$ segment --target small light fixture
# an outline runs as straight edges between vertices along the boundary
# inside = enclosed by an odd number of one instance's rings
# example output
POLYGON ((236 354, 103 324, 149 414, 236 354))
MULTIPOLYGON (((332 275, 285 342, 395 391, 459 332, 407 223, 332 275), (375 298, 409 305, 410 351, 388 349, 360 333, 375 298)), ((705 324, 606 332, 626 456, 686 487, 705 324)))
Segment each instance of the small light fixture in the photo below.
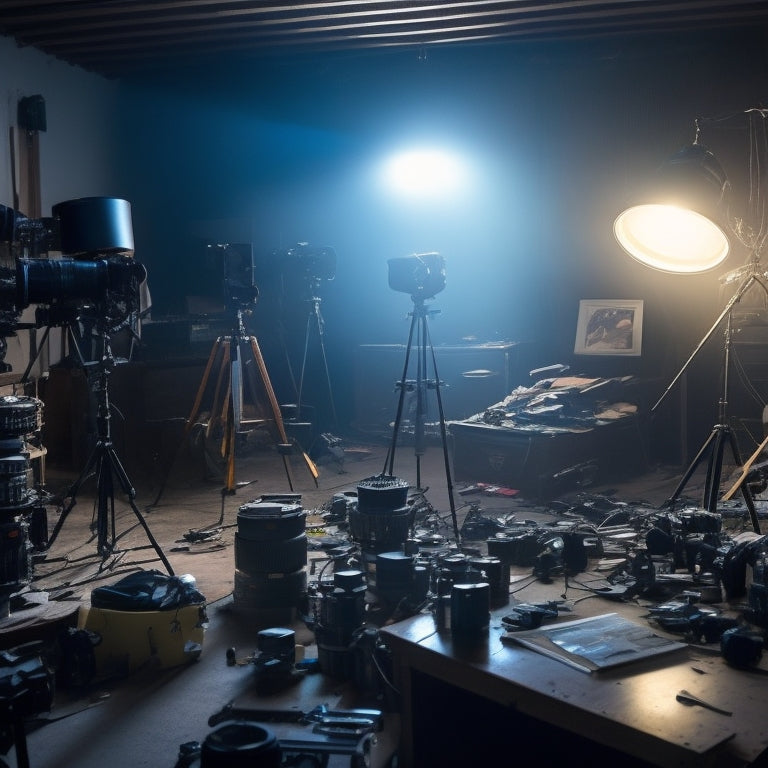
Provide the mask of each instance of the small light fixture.
POLYGON ((614 222, 614 234, 622 248, 633 258, 652 268, 671 273, 696 273, 708 271, 722 263, 728 255, 730 248, 728 236, 716 221, 726 216, 724 210, 730 186, 725 173, 711 151, 698 142, 698 129, 694 144, 685 147, 673 156, 660 168, 644 201, 623 211, 614 222))

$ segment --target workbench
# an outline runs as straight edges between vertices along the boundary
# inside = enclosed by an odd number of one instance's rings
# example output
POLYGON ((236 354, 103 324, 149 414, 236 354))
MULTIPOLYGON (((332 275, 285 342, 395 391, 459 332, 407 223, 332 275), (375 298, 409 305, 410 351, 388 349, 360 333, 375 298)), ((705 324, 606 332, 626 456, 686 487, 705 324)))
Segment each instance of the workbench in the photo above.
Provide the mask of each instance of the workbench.
MULTIPOLYGON (((400 693, 401 731, 400 766, 470 765, 472 753, 515 755, 525 754, 531 764, 606 765, 684 767, 767 765, 768 757, 768 719, 765 714, 768 679, 764 674, 729 667, 719 653, 719 647, 685 646, 671 653, 596 672, 585 672, 523 646, 502 640, 501 617, 509 612, 509 605, 491 611, 490 630, 474 643, 457 642, 449 630, 437 631, 434 617, 426 612, 382 629, 382 638, 391 652, 394 682, 400 693), (686 706, 675 699, 682 689, 733 714, 723 714, 698 706, 686 706)), ((648 622, 639 606, 590 599, 578 603, 573 618, 616 611, 638 623, 648 622)))

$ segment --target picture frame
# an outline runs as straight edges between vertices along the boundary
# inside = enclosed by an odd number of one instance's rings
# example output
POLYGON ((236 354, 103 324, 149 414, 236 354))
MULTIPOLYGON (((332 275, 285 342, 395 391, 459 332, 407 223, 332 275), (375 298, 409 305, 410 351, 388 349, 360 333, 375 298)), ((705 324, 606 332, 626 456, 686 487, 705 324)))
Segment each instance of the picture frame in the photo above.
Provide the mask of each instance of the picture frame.
POLYGON ((643 300, 632 299, 598 300, 600 299, 579 301, 579 306, 574 353, 580 355, 640 356, 642 348, 643 300))

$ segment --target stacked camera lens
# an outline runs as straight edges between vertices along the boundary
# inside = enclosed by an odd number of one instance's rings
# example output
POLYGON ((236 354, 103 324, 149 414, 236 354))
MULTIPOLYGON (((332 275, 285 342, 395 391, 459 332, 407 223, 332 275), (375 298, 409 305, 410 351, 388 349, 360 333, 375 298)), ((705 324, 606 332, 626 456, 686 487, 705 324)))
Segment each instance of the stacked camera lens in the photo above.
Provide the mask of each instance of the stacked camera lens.
POLYGON ((31 472, 29 454, 26 450, 25 437, 39 429, 42 404, 37 398, 8 395, 0 398, 0 619, 10 614, 10 597, 21 589, 29 580, 31 568, 31 554, 32 542, 29 534, 31 525, 35 545, 43 545, 47 540, 47 522, 45 518, 45 508, 38 503, 38 496, 29 483, 31 472))
POLYGON ((366 585, 363 571, 351 569, 334 573, 332 584, 320 584, 319 616, 314 628, 320 666, 324 673, 338 679, 350 679, 354 670, 354 659, 353 638, 364 622, 366 585))
POLYGON ((306 588, 307 540, 305 529, 306 514, 300 504, 259 499, 246 503, 239 508, 237 517, 238 529, 235 535, 235 569, 233 598, 235 608, 262 626, 291 623, 306 588))
POLYGON ((365 570, 371 587, 375 584, 375 572, 376 556, 380 553, 400 550, 408 537, 412 525, 415 512, 412 506, 407 505, 408 483, 402 479, 389 475, 380 475, 364 479, 357 486, 357 502, 349 507, 349 529, 351 538, 360 547, 365 570))

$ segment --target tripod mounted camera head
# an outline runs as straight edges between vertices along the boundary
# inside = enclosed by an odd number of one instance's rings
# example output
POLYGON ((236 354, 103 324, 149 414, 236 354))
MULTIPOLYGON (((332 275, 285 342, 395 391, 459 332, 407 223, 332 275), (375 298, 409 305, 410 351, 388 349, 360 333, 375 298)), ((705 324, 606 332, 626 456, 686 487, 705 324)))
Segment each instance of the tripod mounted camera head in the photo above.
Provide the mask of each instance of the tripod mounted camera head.
POLYGON ((280 261, 280 266, 283 292, 286 298, 295 299, 297 298, 312 302, 319 301, 320 286, 324 282, 329 282, 335 279, 336 271, 336 254, 334 248, 312 246, 307 242, 299 242, 293 247, 285 251, 275 252, 280 261))
POLYGON ((34 327, 68 326, 82 317, 91 319, 111 334, 122 328, 141 308, 140 290, 147 277, 146 268, 133 259, 133 239, 129 203, 114 198, 94 197, 67 201, 53 206, 53 219, 30 220, 14 211, 0 211, 0 238, 9 244, 15 256, 14 266, 0 266, 0 336, 4 337, 0 350, 0 362, 5 358, 5 337, 16 335, 16 330, 33 326, 19 323, 20 314, 30 305, 36 305, 34 327), (42 257, 49 250, 60 252, 61 256, 42 257))
POLYGON ((239 244, 221 243, 219 244, 208 244, 207 248, 212 252, 216 262, 215 272, 221 279, 221 300, 226 312, 236 314, 247 309, 257 301, 259 294, 259 290, 254 281, 254 275, 252 249, 250 244, 239 244))
POLYGON ((419 303, 432 298, 446 287, 445 262, 443 257, 436 252, 414 254, 406 257, 393 258, 388 260, 389 272, 388 270, 389 287, 397 291, 411 294, 413 301, 419 303))

